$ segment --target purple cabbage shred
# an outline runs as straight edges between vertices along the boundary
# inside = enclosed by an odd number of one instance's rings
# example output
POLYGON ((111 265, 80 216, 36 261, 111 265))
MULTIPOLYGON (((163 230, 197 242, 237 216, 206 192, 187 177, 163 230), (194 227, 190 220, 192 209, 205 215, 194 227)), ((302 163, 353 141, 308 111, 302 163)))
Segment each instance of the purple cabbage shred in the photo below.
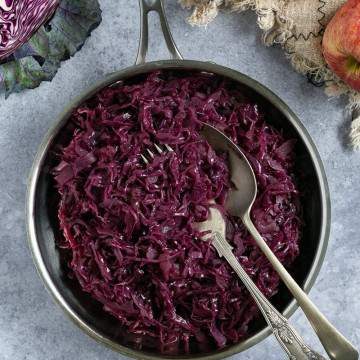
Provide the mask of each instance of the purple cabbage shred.
MULTIPOLYGON (((248 100, 239 87, 230 81, 208 73, 174 73, 169 71, 152 73, 134 80, 118 83, 104 89, 76 110, 69 121, 75 127, 71 138, 58 154, 58 164, 53 171, 59 195, 58 217, 62 238, 58 245, 70 253, 69 268, 83 290, 104 305, 104 310, 118 319, 120 327, 126 331, 133 346, 142 349, 151 344, 154 349, 164 354, 176 354, 204 352, 239 342, 247 336, 250 322, 259 314, 257 308, 244 286, 223 258, 219 257, 210 243, 200 240, 192 224, 207 219, 210 199, 215 199, 219 206, 223 207, 229 188, 229 173, 225 156, 216 153, 199 134, 202 122, 210 123, 225 133, 241 146, 251 162, 258 180, 258 195, 251 214, 254 223, 273 251, 285 266, 290 266, 299 253, 299 237, 301 229, 300 196, 294 178, 294 140, 285 138, 282 133, 267 124, 257 105, 248 100), (147 166, 140 157, 149 148, 155 153, 154 142, 164 148, 164 144, 170 145, 175 152, 164 151, 147 166)), ((247 272, 267 297, 273 296, 278 290, 279 278, 239 220, 227 214, 227 239, 232 244, 235 254, 247 272)))

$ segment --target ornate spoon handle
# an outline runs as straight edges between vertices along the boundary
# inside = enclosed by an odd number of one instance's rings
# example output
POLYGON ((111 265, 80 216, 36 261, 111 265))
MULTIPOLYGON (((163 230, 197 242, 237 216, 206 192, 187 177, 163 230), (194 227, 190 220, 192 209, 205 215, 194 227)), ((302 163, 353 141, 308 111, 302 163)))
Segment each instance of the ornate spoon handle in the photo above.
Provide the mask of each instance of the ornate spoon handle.
POLYGON ((264 317, 281 346, 287 354, 290 360, 326 360, 323 356, 312 350, 308 347, 294 329, 288 322, 286 318, 279 313, 276 309, 266 298, 260 291, 242 267, 233 253, 231 247, 221 233, 217 231, 212 231, 213 239, 213 244, 220 256, 224 256, 229 264, 238 275, 256 302, 264 317))

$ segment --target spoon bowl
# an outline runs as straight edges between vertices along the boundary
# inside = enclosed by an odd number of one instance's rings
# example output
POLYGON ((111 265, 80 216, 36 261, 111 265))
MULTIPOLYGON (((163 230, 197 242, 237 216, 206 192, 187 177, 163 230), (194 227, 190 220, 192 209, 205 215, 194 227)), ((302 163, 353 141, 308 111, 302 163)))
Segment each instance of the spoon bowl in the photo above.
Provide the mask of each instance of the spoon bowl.
POLYGON ((229 213, 234 216, 242 218, 245 214, 249 212, 256 198, 257 192, 257 184, 255 174, 248 160, 242 150, 223 133, 218 130, 213 126, 202 122, 203 127, 201 134, 216 151, 220 151, 228 153, 229 157, 229 167, 231 178, 232 187, 227 198, 226 207, 229 213))

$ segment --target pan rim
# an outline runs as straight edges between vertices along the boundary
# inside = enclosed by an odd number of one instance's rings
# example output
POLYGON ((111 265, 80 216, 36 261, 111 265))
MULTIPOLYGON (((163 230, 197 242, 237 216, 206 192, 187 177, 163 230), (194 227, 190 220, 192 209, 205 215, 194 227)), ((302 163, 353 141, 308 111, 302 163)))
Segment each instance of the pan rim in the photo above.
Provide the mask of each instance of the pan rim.
MULTIPOLYGON (((241 84, 245 85, 263 97, 283 114, 286 119, 290 122, 303 141, 313 163, 317 178, 320 191, 322 214, 321 218, 319 242, 314 259, 303 286, 304 291, 308 293, 314 284, 324 260, 330 233, 331 214, 329 189, 323 164, 318 151, 308 132, 297 116, 278 96, 265 86, 248 76, 237 71, 214 63, 195 60, 159 60, 129 67, 111 74, 94 84, 69 103, 47 132, 39 147, 30 172, 26 201, 26 215, 28 242, 36 268, 45 286, 48 291, 70 319, 86 333, 97 341, 106 345, 112 349, 127 356, 138 359, 185 359, 194 358, 204 360, 214 360, 221 359, 246 350, 260 342, 272 333, 269 326, 244 341, 219 351, 203 355, 179 356, 166 356, 134 350, 117 343, 96 331, 81 318, 67 303, 53 282, 44 262, 37 239, 35 216, 36 206, 36 196, 38 181, 45 159, 52 142, 67 121, 73 109, 78 106, 101 89, 118 81, 153 71, 170 69, 181 70, 193 70, 209 72, 230 78, 241 84)), ((294 298, 282 313, 288 318, 294 313, 298 306, 294 298)))

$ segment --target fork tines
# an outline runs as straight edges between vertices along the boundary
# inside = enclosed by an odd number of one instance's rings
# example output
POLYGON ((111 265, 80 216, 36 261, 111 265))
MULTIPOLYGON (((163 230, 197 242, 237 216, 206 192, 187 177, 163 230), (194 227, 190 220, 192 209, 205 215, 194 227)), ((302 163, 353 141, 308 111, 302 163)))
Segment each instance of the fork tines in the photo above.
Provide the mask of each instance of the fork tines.
MULTIPOLYGON (((163 150, 160 146, 155 143, 153 145, 156 150, 160 155, 164 153, 164 151, 174 152, 174 150, 167 144, 163 144, 166 149, 167 150, 163 150)), ((150 160, 144 154, 140 154, 141 157, 145 164, 149 164, 150 160)), ((154 159, 155 155, 149 148, 146 148, 146 151, 148 155, 149 155, 151 159, 154 159)))

